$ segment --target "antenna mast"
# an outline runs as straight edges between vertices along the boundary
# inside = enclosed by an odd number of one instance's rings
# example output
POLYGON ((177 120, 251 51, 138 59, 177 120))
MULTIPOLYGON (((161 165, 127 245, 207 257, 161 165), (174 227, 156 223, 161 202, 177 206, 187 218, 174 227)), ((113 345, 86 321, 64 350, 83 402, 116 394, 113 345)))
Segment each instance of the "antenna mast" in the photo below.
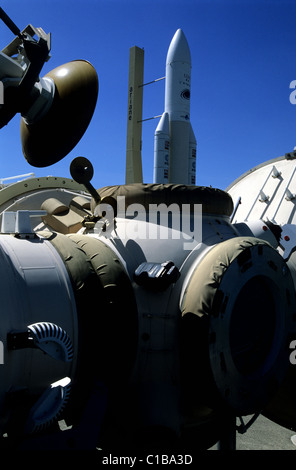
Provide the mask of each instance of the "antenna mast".
POLYGON ((142 116, 143 94, 143 81, 144 59, 144 50, 136 46, 130 48, 129 65, 128 105, 127 120, 127 134, 126 157, 126 174, 125 183, 142 183, 143 181, 141 152, 142 136, 142 116))

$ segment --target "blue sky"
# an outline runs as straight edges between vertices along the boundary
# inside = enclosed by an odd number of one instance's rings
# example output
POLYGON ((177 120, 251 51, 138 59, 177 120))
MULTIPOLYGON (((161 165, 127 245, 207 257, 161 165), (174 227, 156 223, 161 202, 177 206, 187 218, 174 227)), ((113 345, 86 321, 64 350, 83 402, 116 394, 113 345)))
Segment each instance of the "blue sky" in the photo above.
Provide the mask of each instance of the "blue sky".
MULTIPOLYGON (((22 154, 19 132, 20 116, 15 116, 6 127, 0 130, 0 178, 34 171, 37 177, 50 175, 70 177, 69 166, 73 158, 80 155, 91 159, 95 171, 93 181, 95 187, 124 183, 125 167, 128 75, 129 48, 136 45, 145 49, 144 83, 164 76, 166 55, 171 40, 177 28, 182 28, 188 41, 192 59, 191 90, 191 121, 197 140, 197 184, 225 189, 233 180, 257 164, 284 154, 296 147, 296 106, 290 103, 290 82, 296 79, 296 37, 295 32, 296 2, 292 0, 81 0, 7 0, 0 4, 21 30, 30 23, 52 33, 52 58, 44 66, 41 76, 57 66, 74 59, 88 59, 97 70, 100 87, 97 105, 92 122, 80 142, 63 160, 47 168, 34 168, 27 163, 22 154)), ((142 152, 144 182, 152 182, 153 172, 154 132, 159 120, 151 120, 143 123, 142 152)), ((143 119, 161 114, 164 107, 164 80, 144 88, 143 119)), ((14 37, 2 21, 0 27, 0 48, 4 48, 14 37)))

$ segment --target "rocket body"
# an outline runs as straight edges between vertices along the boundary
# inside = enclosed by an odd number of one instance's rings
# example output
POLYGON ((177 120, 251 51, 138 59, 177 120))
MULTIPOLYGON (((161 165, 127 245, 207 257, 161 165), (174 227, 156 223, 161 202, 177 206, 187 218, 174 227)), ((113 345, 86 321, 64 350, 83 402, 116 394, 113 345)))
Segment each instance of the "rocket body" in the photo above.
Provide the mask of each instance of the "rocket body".
POLYGON ((190 121, 190 100, 191 78, 191 57, 189 47, 184 34, 181 29, 178 29, 173 38, 169 47, 166 60, 165 106, 164 114, 162 116, 155 132, 154 167, 154 182, 159 183, 163 183, 168 182, 172 183, 195 184, 196 152, 196 141, 190 121), (163 153, 159 150, 161 147, 159 140, 164 138, 167 131, 167 119, 164 115, 168 116, 169 132, 169 167, 167 172, 163 164, 163 153))
POLYGON ((169 154, 170 140, 169 121, 169 117, 168 113, 164 112, 160 120, 155 132, 154 151, 154 162, 155 160, 153 182, 169 183, 169 160, 170 156, 169 154))

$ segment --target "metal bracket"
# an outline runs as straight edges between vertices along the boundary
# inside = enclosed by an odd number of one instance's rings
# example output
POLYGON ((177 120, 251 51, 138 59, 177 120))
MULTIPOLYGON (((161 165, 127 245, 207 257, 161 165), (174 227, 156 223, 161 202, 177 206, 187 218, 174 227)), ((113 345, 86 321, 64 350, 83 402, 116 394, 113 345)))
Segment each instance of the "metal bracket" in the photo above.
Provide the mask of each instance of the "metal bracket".
POLYGON ((18 331, 16 332, 11 332, 7 334, 7 349, 10 350, 17 350, 27 348, 36 348, 35 342, 31 332, 29 331, 18 331))
POLYGON ((167 261, 163 263, 145 262, 138 266, 134 274, 134 279, 137 284, 146 288, 150 290, 157 291, 162 291, 166 289, 170 284, 175 283, 179 279, 180 275, 179 269, 176 267, 172 261, 167 261))
POLYGON ((239 416, 240 424, 241 422, 240 426, 237 426, 236 429, 239 432, 237 433, 243 434, 247 432, 247 431, 260 415, 262 413, 260 412, 256 413, 255 413, 251 419, 245 424, 241 416, 240 418, 239 416))
POLYGON ((21 237, 27 238, 31 236, 35 236, 35 232, 32 230, 30 218, 33 217, 39 217, 44 216, 48 213, 43 210, 20 210, 15 212, 11 211, 4 211, 2 214, 1 233, 15 234, 21 237))
POLYGON ((282 232, 279 246, 278 250, 282 257, 286 260, 290 257, 291 253, 296 250, 296 229, 295 225, 291 224, 285 224, 283 225, 282 226, 282 232))

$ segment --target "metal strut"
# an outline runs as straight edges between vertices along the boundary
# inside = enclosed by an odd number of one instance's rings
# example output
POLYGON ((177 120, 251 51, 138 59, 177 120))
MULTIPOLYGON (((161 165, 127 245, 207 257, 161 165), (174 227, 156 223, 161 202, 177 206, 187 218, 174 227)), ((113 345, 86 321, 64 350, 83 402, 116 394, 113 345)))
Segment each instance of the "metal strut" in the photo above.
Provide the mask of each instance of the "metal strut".
POLYGON ((254 414, 250 420, 245 424, 242 417, 238 417, 240 421, 240 425, 236 427, 236 416, 229 415, 224 417, 223 422, 224 426, 223 430, 223 434, 220 439, 218 443, 218 450, 236 450, 236 431, 241 434, 244 434, 261 414, 261 410, 260 412, 254 414))
POLYGON ((240 426, 235 427, 240 434, 244 434, 255 421, 259 416, 261 414, 261 410, 260 412, 255 413, 251 419, 245 424, 241 416, 240 418, 239 416, 240 424, 241 422, 240 426))
POLYGON ((227 450, 236 450, 236 416, 231 415, 227 415, 223 417, 223 432, 218 443, 218 450, 224 451, 227 450))

